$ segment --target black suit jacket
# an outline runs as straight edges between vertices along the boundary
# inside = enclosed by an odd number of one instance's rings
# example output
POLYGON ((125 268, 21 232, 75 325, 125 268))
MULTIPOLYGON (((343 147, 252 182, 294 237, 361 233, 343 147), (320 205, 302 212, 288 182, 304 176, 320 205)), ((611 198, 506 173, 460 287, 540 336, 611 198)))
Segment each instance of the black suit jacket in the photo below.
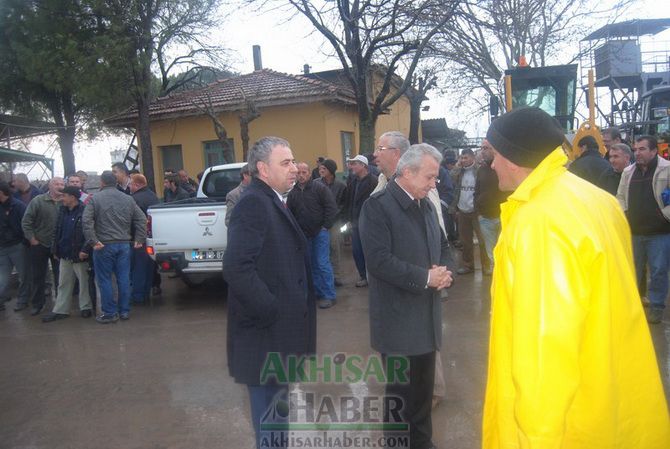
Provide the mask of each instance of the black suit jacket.
POLYGON ((369 308, 371 343, 374 349, 385 354, 416 355, 432 352, 441 347, 441 300, 439 292, 426 286, 429 268, 433 265, 451 265, 448 243, 441 232, 435 213, 428 199, 421 200, 421 209, 395 182, 391 181, 384 190, 374 194, 365 202, 360 216, 359 227, 368 273, 370 303, 369 308))
POLYGON ((232 212, 228 230, 228 242, 223 264, 224 277, 228 283, 228 327, 227 343, 229 372, 237 382, 252 385, 258 385, 262 367, 269 352, 278 352, 284 356, 292 354, 299 355, 314 353, 316 345, 316 311, 311 276, 307 241, 289 210, 285 208, 275 192, 266 184, 255 177, 232 212))

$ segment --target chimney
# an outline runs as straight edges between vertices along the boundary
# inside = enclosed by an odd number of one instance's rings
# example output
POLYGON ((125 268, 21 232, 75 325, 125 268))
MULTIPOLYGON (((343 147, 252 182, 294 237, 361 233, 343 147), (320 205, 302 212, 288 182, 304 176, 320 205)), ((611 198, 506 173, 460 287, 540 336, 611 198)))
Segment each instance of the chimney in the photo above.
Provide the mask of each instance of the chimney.
POLYGON ((307 64, 304 64, 303 67, 303 73, 305 74, 309 74, 311 66, 307 64))
POLYGON ((253 53, 254 71, 262 70, 263 69, 261 56, 261 49, 260 45, 253 45, 253 53))

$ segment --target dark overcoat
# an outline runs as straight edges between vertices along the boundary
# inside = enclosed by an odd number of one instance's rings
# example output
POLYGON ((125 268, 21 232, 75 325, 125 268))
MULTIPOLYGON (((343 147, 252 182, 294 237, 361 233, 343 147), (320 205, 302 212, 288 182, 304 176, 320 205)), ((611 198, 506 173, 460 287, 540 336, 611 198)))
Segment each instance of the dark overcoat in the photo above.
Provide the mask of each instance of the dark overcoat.
POLYGON ((229 372, 236 382, 258 386, 262 367, 269 352, 279 352, 284 358, 288 355, 301 355, 314 353, 316 348, 316 310, 310 268, 307 240, 290 212, 271 188, 261 180, 254 178, 232 213, 228 229, 228 242, 223 263, 224 277, 228 284, 228 316, 227 343, 229 372))
POLYGON ((415 355, 430 353, 441 348, 441 298, 439 292, 432 288, 426 288, 429 268, 433 265, 447 265, 451 262, 448 244, 441 231, 429 199, 421 200, 421 208, 400 188, 396 182, 392 180, 384 190, 374 194, 363 205, 359 225, 368 274, 370 304, 369 309, 371 344, 374 349, 384 354, 415 355))

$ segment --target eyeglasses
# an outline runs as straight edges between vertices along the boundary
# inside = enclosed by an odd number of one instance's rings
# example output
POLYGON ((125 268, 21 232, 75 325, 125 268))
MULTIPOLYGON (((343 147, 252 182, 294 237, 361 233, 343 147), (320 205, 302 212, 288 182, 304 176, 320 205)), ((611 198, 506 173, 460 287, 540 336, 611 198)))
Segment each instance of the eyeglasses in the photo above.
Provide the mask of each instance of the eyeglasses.
POLYGON ((385 147, 380 145, 376 147, 376 151, 380 151, 380 152, 393 149, 397 149, 393 147, 385 147))

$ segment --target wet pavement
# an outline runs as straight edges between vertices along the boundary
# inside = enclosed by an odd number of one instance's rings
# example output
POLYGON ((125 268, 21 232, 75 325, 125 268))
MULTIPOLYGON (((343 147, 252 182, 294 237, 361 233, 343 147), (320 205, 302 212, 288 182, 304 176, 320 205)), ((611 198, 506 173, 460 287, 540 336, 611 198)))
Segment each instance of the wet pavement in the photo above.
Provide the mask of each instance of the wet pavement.
MULTIPOLYGON (((152 306, 134 307, 129 321, 104 326, 74 314, 67 319, 45 324, 25 311, 18 313, 12 311, 13 301, 0 316, 0 448, 25 449, 95 448, 151 449, 194 448, 253 448, 253 443, 246 390, 227 375, 225 342, 226 330, 225 285, 221 282, 207 283, 202 289, 190 290, 178 280, 164 277, 162 299, 152 306)), ((434 441, 439 448, 466 449, 480 447, 481 415, 485 384, 490 301, 488 291, 490 278, 482 278, 480 270, 473 275, 459 276, 444 305, 443 350, 441 354, 446 380, 447 397, 433 412, 434 441)), ((318 352, 323 355, 340 353, 370 355, 366 289, 353 288, 353 273, 340 290, 337 307, 318 311, 318 352)), ((670 315, 668 311, 664 323, 651 327, 667 395, 670 391, 670 315)), ((379 384, 301 385, 324 394, 361 396, 381 392, 379 384)))

